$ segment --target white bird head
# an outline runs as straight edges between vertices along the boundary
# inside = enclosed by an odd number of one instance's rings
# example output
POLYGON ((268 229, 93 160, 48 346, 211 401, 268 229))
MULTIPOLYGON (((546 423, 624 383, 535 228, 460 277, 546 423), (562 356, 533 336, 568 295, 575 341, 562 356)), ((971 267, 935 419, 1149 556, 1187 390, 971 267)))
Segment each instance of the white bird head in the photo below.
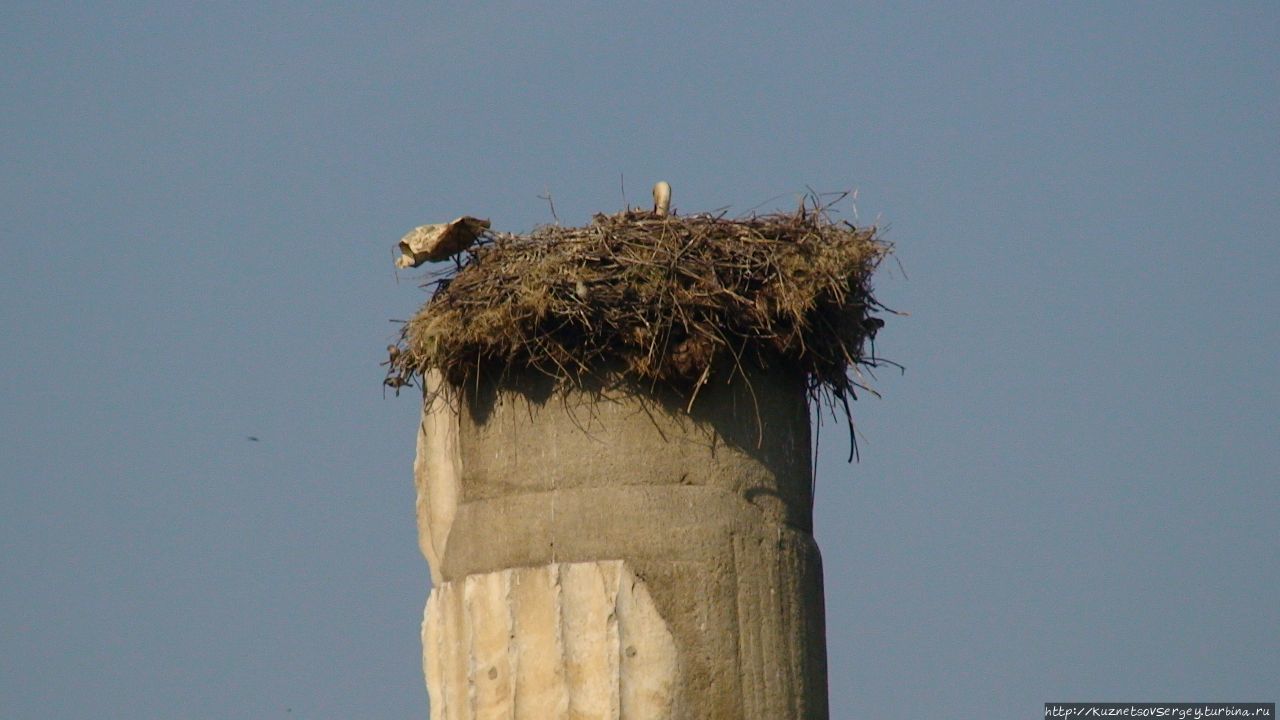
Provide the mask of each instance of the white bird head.
POLYGON ((671 193, 671 186, 665 181, 659 181, 654 185, 652 193, 654 202, 654 213, 659 216, 667 216, 670 207, 671 193))

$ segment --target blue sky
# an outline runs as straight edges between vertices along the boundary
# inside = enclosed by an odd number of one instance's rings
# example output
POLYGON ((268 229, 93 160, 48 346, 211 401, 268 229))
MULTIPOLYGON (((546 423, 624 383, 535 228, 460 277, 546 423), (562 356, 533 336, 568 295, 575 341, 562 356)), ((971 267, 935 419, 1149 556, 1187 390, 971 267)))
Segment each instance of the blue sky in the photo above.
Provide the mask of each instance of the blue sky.
POLYGON ((1280 361, 1280 11, 1274 3, 848 4, 611 4, 13 3, 0 10, 0 407, 0 714, 7 718, 378 718, 426 716, 417 631, 429 580, 415 540, 411 470, 416 407, 412 397, 382 398, 379 363, 397 327, 424 299, 412 273, 393 273, 391 246, 409 227, 468 214, 490 217, 496 229, 521 232, 550 221, 545 192, 569 224, 622 206, 643 203, 654 180, 670 180, 679 211, 791 207, 805 189, 858 189, 857 221, 880 224, 898 251, 876 282, 883 300, 911 316, 890 321, 877 348, 908 371, 877 373, 882 399, 857 403, 862 462, 848 466, 839 432, 823 434, 816 526, 826 565, 832 717, 1033 717, 1047 700, 1276 700, 1280 652, 1280 361))

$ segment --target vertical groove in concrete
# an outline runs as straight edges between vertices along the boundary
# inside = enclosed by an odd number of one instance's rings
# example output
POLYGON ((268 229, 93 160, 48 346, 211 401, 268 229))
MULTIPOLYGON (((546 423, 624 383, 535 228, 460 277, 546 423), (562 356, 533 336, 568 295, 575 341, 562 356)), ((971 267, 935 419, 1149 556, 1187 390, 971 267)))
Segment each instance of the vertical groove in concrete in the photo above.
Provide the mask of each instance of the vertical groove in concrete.
POLYGON ((790 699, 790 690, 785 675, 788 658, 783 653, 788 647, 779 593, 780 589, 777 576, 776 547, 771 538, 766 538, 760 545, 761 552, 752 559, 754 567, 751 574, 759 585, 755 590, 761 604, 759 624, 763 645, 771 650, 762 657, 766 705, 764 717, 790 717, 784 710, 786 701, 790 699))
POLYGON ((740 574, 760 551, 760 544, 757 539, 737 535, 733 537, 734 565, 740 579, 737 588, 737 601, 739 636, 738 668, 742 679, 744 717, 755 718, 766 717, 767 703, 767 692, 764 674, 764 660, 761 635, 761 609, 757 584, 749 581, 754 575, 750 572, 744 577, 740 574))
POLYGON ((772 536, 743 534, 734 536, 734 560, 739 579, 737 599, 740 621, 740 650, 738 661, 744 685, 744 718, 799 718, 826 717, 827 709, 825 648, 820 642, 825 636, 820 557, 810 535, 780 526, 772 536))
POLYGON ((467 621, 472 630, 472 645, 470 656, 474 715, 477 720, 495 720, 512 717, 515 693, 509 646, 513 629, 509 600, 511 575, 504 572, 466 578, 464 586, 464 602, 467 608, 467 621))
POLYGON ((566 678, 569 688, 569 702, 568 717, 572 720, 618 718, 616 654, 616 631, 610 633, 617 594, 617 563, 577 563, 563 566, 561 573, 562 585, 561 625, 566 678))
POLYGON ((517 647, 515 718, 564 718, 568 705, 562 663, 563 648, 560 641, 559 580, 558 567, 551 565, 543 572, 523 572, 516 574, 512 581, 511 604, 515 619, 514 643, 517 647))
POLYGON ((471 720, 470 675, 470 626, 467 622, 461 584, 447 584, 434 590, 428 606, 428 619, 429 633, 439 639, 435 644, 436 656, 427 660, 438 664, 434 673, 439 679, 439 691, 432 699, 433 705, 440 704, 442 720, 471 720))

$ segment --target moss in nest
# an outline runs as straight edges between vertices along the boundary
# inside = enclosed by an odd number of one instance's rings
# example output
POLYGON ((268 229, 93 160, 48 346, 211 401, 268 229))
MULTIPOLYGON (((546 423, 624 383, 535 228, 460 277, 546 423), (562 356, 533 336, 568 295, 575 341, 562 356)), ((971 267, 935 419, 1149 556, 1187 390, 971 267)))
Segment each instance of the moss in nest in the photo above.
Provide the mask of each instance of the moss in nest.
POLYGON ((643 211, 597 216, 585 227, 543 226, 527 236, 487 232, 453 271, 433 281, 435 293, 418 314, 405 324, 398 346, 392 346, 388 385, 418 384, 428 369, 438 369, 455 387, 474 382, 479 374, 534 369, 567 384, 612 367, 620 382, 670 384, 685 393, 691 406, 701 386, 720 376, 728 382, 749 362, 761 367, 782 362, 805 376, 811 399, 849 415, 848 402, 862 388, 860 366, 876 366, 873 339, 883 323, 875 314, 886 309, 874 299, 869 278, 891 250, 875 230, 836 221, 816 202, 793 213, 733 219, 710 215, 658 217, 643 211))

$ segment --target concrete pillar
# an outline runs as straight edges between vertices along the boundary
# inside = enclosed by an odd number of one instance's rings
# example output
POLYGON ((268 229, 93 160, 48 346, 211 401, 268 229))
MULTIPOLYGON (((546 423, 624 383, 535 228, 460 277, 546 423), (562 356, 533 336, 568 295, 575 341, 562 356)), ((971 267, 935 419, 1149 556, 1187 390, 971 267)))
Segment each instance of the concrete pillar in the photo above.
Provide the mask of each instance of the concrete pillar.
MULTIPOLYGON (((809 415, 801 376, 774 369, 704 386, 687 413, 687 398, 660 390, 556 389, 535 374, 510 375, 447 394, 424 411, 415 470, 422 547, 434 580, 423 626, 424 656, 433 720, 464 718, 744 718, 755 720, 827 717, 826 659, 821 561, 813 536, 809 415)), ((442 382, 432 374, 428 390, 442 382)))

